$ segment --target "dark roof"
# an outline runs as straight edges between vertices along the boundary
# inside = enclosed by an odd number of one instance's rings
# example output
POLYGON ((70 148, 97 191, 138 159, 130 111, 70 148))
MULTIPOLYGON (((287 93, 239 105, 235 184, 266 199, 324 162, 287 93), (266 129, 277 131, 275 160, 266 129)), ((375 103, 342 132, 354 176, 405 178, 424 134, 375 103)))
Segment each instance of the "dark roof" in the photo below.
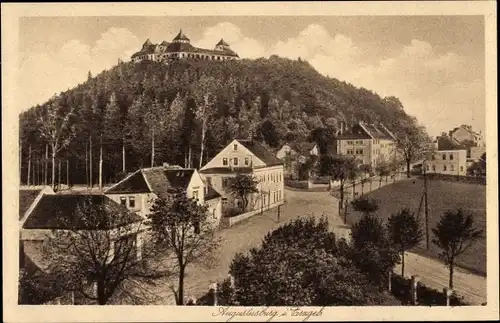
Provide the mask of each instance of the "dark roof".
POLYGON ((167 46, 166 51, 169 52, 195 52, 196 50, 196 48, 190 44, 188 43, 171 43, 167 46))
POLYGON ((110 193, 114 194, 121 193, 138 193, 151 192, 151 191, 141 171, 140 170, 130 175, 132 176, 127 177, 120 182, 116 185, 107 190, 106 193, 110 193))
POLYGON ((252 168, 250 167, 212 167, 214 168, 209 168, 204 170, 200 170, 200 173, 207 174, 229 174, 236 173, 247 174, 252 173, 252 168))
POLYGON ((106 191, 106 194, 135 193, 147 193, 154 192, 157 196, 166 197, 170 189, 177 188, 186 189, 194 172, 194 169, 167 169, 163 167, 155 167, 153 168, 141 169, 129 177, 124 179, 115 186, 106 191))
POLYGON ((309 155, 310 150, 312 150, 316 144, 315 142, 296 142, 298 143, 293 143, 287 144, 296 152, 302 154, 306 156, 309 155))
POLYGON ((209 200, 221 197, 221 196, 211 185, 207 185, 207 193, 205 195, 205 200, 209 200))
POLYGON ((22 227, 28 229, 50 229, 83 230, 99 230, 110 229, 137 222, 142 221, 140 216, 131 212, 124 206, 113 201, 108 197, 104 195, 44 195, 34 209, 22 227), (92 211, 88 217, 82 217, 82 213, 78 209, 87 205, 92 211), (109 216, 118 216, 113 219, 109 216))
POLYGON ((255 140, 244 139, 246 140, 236 140, 244 146, 249 150, 258 158, 263 161, 266 166, 268 167, 272 166, 283 165, 283 162, 279 159, 272 153, 255 140))
POLYGON ((161 41, 163 42, 159 45, 165 46, 168 46, 170 43, 166 41, 161 41))
POLYGON ((354 125, 351 129, 351 131, 339 135, 336 137, 340 140, 363 139, 379 139, 394 140, 394 139, 384 126, 380 125, 368 124, 360 122, 354 125))
POLYGON ((215 45, 217 46, 221 46, 219 45, 225 46, 229 46, 229 44, 227 44, 221 37, 221 40, 215 45))
POLYGON ((182 31, 182 29, 181 29, 178 34, 174 39, 175 40, 185 40, 189 41, 189 39, 182 31))
POLYGON ((41 191, 40 189, 32 190, 28 190, 22 189, 20 190, 19 191, 19 219, 20 219, 24 216, 25 212, 29 209, 41 191))
POLYGON ((448 137, 439 137, 438 139, 437 137, 438 149, 439 150, 465 150, 467 149, 458 144, 448 137))

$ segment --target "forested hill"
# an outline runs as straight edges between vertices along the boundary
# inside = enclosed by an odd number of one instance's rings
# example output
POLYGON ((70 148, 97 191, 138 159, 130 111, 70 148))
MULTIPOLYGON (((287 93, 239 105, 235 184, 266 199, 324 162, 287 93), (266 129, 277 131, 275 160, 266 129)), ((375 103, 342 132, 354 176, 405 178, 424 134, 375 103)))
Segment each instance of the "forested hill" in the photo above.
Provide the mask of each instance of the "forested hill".
POLYGON ((339 126, 339 121, 343 120, 348 124, 358 121, 383 123, 394 132, 417 121, 406 114, 399 100, 393 97, 383 99, 373 92, 319 74, 308 62, 291 60, 273 56, 267 59, 216 62, 212 61, 177 61, 168 65, 147 61, 138 64, 122 63, 94 77, 90 74, 86 82, 53 98, 40 106, 35 106, 20 116, 20 133, 22 172, 22 182, 26 183, 29 152, 31 148, 31 180, 45 176, 42 164, 48 147, 49 165, 53 146, 56 152, 56 166, 61 159, 61 181, 65 183, 68 172, 71 183, 86 183, 86 174, 92 173, 92 183, 97 181, 100 150, 102 141, 103 171, 104 182, 111 182, 121 175, 124 162, 126 172, 131 172, 141 166, 150 168, 153 148, 155 165, 165 162, 184 165, 191 147, 192 166, 199 167, 203 140, 203 164, 233 138, 248 138, 252 132, 256 139, 275 149, 285 142, 310 140, 315 129, 329 130, 320 133, 332 134, 339 126))

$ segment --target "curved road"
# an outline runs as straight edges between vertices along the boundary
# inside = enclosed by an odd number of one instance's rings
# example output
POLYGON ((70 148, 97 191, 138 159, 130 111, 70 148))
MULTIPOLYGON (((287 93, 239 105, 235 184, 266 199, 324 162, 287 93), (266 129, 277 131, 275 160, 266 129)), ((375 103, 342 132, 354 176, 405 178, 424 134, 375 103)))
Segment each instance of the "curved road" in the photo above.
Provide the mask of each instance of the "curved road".
MULTIPOLYGON (((311 192, 291 190, 287 189, 285 195, 287 203, 281 207, 280 223, 277 219, 278 208, 266 211, 261 215, 257 215, 233 226, 219 231, 217 235, 223 240, 215 255, 219 262, 208 268, 198 265, 188 266, 185 282, 185 295, 199 297, 207 291, 211 283, 227 278, 230 263, 237 252, 247 252, 250 248, 259 246, 264 236, 285 222, 303 216, 313 215, 317 219, 323 215, 328 218, 331 230, 339 237, 349 237, 350 229, 344 225, 338 214, 338 201, 327 192, 311 192)), ((439 290, 447 286, 448 280, 448 270, 443 264, 435 260, 409 253, 405 262, 405 273, 412 275, 420 275, 422 282, 439 290)), ((486 278, 457 270, 455 274, 455 284, 457 292, 473 304, 480 304, 486 301, 486 278)), ((159 297, 158 304, 174 304, 172 293, 169 289, 166 281, 151 291, 159 297)))

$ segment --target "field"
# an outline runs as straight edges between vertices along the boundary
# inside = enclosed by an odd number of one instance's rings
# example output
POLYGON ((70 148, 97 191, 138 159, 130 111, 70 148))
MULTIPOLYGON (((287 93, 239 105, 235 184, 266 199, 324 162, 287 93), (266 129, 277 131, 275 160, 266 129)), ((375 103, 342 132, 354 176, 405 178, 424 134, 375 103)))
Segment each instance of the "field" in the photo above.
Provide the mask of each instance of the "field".
MULTIPOLYGON (((428 182, 429 227, 430 239, 430 250, 425 250, 425 237, 421 247, 416 248, 415 252, 420 254, 438 258, 439 248, 432 243, 433 236, 432 231, 442 214, 447 210, 460 208, 473 214, 475 226, 486 231, 486 185, 459 183, 433 180, 428 182)), ((423 180, 415 179, 395 183, 374 191, 366 195, 379 201, 380 207, 376 214, 385 222, 390 215, 405 207, 417 213, 419 208, 423 185, 423 180)), ((481 275, 486 275, 486 238, 482 238, 467 251, 457 258, 457 265, 481 275)), ((347 221, 351 225, 358 221, 361 216, 358 212, 350 211, 347 221)), ((425 233, 423 202, 420 214, 422 221, 422 227, 425 233)))

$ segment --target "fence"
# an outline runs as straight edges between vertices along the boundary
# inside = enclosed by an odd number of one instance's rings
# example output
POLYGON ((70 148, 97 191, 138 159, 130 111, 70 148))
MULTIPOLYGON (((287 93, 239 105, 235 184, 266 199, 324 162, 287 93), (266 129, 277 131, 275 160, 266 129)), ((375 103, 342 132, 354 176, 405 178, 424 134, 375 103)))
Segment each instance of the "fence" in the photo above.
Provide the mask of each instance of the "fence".
POLYGON ((426 173, 426 178, 430 180, 442 180, 447 181, 464 183, 471 184, 475 184, 486 185, 486 177, 463 176, 457 175, 440 174, 434 173, 426 173))
POLYGON ((271 204, 265 207, 261 210, 260 208, 245 213, 230 217, 225 217, 221 219, 221 226, 224 227, 229 227, 236 224, 264 211, 266 211, 284 204, 284 201, 279 201, 279 202, 271 204))

